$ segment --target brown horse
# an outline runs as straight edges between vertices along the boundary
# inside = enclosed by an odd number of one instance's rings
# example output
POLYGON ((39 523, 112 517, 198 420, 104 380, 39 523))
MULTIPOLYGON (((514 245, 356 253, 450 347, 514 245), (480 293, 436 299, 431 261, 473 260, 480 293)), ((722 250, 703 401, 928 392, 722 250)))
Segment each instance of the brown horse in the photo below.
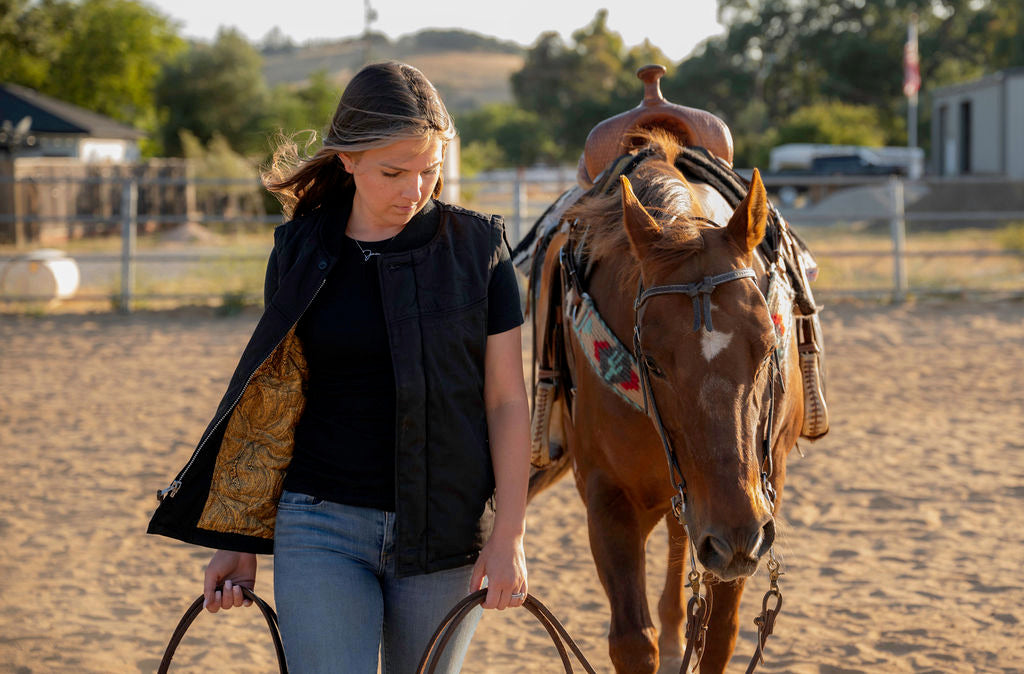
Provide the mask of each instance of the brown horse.
MULTIPOLYGON (((660 659, 679 661, 683 646, 684 582, 689 547, 713 577, 713 604, 701 672, 722 672, 732 655, 738 630, 738 608, 745 581, 773 545, 777 502, 762 481, 764 437, 770 427, 771 485, 780 494, 785 476, 785 457, 799 436, 804 409, 794 329, 766 306, 770 270, 755 250, 764 236, 769 203, 756 170, 747 196, 735 211, 708 185, 688 182, 674 164, 679 148, 671 136, 649 133, 645 159, 618 185, 581 199, 569 209, 562 221, 576 221, 587 254, 584 287, 606 324, 622 344, 634 345, 634 328, 649 375, 649 396, 685 483, 685 528, 670 511, 674 490, 656 416, 628 403, 587 360, 584 345, 566 326, 562 341, 566 354, 547 353, 548 362, 567 362, 572 386, 553 406, 551 439, 565 450, 561 457, 531 479, 531 497, 572 467, 578 491, 586 506, 590 542, 597 570, 612 607, 608 649, 616 672, 656 673, 660 659), (659 602, 660 638, 653 623, 645 593, 645 540, 661 518, 667 522, 670 540, 665 590, 659 602), (677 292, 653 293, 638 303, 638 290, 698 283, 703 279, 746 268, 753 272, 720 282, 705 300, 677 292), (708 224, 716 216, 724 226, 708 224)), ((542 320, 560 314, 565 324, 573 319, 551 304, 576 302, 578 298, 544 290, 560 283, 559 252, 570 234, 560 230, 546 250, 533 312, 542 320)))

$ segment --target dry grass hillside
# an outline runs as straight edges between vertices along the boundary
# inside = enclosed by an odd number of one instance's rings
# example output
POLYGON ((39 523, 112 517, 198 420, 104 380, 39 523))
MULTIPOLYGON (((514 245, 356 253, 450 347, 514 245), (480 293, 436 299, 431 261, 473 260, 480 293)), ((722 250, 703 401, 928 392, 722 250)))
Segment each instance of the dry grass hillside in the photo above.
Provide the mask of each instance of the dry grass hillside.
POLYGON ((394 59, 409 63, 421 69, 435 83, 452 112, 464 112, 488 103, 512 101, 509 76, 523 66, 525 50, 518 45, 462 31, 424 31, 392 42, 383 36, 375 36, 369 45, 360 39, 349 39, 264 53, 264 74, 269 84, 300 84, 316 71, 325 71, 329 79, 341 86, 367 61, 394 59))

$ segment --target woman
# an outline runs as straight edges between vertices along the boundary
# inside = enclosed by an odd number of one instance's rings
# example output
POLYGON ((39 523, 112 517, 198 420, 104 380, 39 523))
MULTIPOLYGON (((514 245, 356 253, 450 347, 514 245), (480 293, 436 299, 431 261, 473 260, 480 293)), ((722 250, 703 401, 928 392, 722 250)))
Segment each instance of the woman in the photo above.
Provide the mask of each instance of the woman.
MULTIPOLYGON (((487 581, 486 609, 522 605, 527 589, 523 536, 529 464, 528 409, 522 372, 518 289, 501 221, 437 201, 446 146, 454 135, 454 126, 433 85, 414 67, 395 62, 364 67, 346 87, 321 149, 294 167, 299 153, 290 141, 281 146, 263 180, 293 219, 276 229, 265 285, 265 309, 218 410, 191 459, 162 496, 148 531, 219 549, 206 569, 204 592, 209 612, 244 605, 240 587, 254 587, 257 553, 273 552, 275 597, 287 659, 293 672, 376 672, 379 655, 383 672, 413 672, 434 629, 454 603, 487 581)), ((451 642, 442 671, 458 671, 480 612, 451 642)))

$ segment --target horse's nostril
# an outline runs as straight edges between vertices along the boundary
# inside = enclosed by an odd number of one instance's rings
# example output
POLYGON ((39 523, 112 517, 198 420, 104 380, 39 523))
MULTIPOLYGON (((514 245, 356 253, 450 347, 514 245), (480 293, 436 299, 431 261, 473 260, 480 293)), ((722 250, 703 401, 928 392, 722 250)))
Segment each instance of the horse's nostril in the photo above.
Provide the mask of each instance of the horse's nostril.
POLYGON ((717 569, 727 564, 732 557, 733 553, 732 547, 725 541, 713 535, 705 535, 697 548, 697 557, 703 566, 709 569, 717 569))
POLYGON ((733 552, 732 547, 725 541, 715 536, 708 536, 708 544, 717 555, 726 560, 731 559, 733 552))
POLYGON ((696 549, 697 559, 708 569, 717 570, 736 564, 743 565, 754 564, 770 550, 775 540, 775 525, 773 519, 769 519, 764 525, 752 531, 747 530, 745 537, 741 530, 734 530, 730 539, 709 533, 702 537, 696 549))
POLYGON ((751 535, 742 551, 750 557, 755 559, 759 557, 766 531, 762 528, 760 528, 751 535))
POLYGON ((759 558, 769 551, 774 543, 776 532, 774 521, 774 519, 769 519, 767 523, 762 527, 762 539, 760 547, 757 548, 755 557, 759 558))

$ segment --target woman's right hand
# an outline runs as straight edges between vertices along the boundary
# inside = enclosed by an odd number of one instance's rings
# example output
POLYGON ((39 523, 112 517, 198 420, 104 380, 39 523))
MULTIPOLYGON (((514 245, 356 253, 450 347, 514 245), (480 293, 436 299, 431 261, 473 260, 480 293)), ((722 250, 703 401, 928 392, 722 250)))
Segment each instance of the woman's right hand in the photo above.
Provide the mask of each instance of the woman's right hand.
POLYGON ((243 597, 241 588, 254 589, 257 561, 255 554, 222 550, 218 550, 213 556, 206 569, 204 583, 204 606, 210 613, 216 613, 220 608, 227 609, 234 607, 251 605, 251 601, 243 597), (222 590, 216 589, 220 585, 224 586, 222 590))

